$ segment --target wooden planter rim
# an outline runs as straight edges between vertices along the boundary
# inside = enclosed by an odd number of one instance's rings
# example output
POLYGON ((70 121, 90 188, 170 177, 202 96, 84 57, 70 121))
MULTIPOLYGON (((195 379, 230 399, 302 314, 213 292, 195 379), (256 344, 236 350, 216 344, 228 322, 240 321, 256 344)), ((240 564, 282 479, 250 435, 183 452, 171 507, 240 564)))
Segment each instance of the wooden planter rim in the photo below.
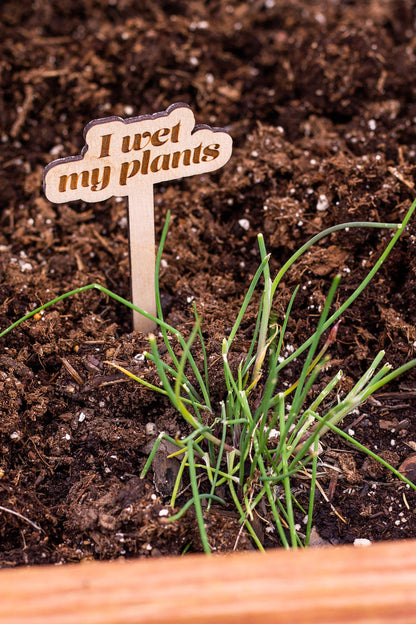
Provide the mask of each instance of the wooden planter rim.
POLYGON ((376 544, 366 547, 341 546, 292 552, 277 550, 263 554, 255 552, 211 556, 191 555, 178 558, 145 559, 110 562, 99 562, 0 570, 0 624, 230 624, 266 624, 280 622, 287 624, 320 623, 416 623, 416 540, 376 544))

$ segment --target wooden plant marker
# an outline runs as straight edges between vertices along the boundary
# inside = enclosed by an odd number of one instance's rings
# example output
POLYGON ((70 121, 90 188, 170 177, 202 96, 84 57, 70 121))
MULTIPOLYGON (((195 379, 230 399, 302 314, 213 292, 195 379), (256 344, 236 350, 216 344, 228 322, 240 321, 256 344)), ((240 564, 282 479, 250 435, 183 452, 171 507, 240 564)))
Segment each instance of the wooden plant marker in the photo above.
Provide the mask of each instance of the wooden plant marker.
MULTIPOLYGON (((229 160, 232 150, 232 139, 225 130, 204 125, 195 126, 195 119, 189 105, 178 103, 170 106, 166 111, 150 115, 130 118, 110 117, 91 121, 84 129, 85 145, 80 155, 56 160, 49 164, 44 171, 44 189, 46 197, 53 203, 66 203, 72 201, 96 202, 105 200, 113 196, 128 196, 128 201, 132 303, 156 317, 155 276, 155 246, 153 184, 170 180, 213 171, 221 167, 229 160)), ((134 311, 133 316, 134 330, 150 333, 155 327, 154 322, 134 311)))

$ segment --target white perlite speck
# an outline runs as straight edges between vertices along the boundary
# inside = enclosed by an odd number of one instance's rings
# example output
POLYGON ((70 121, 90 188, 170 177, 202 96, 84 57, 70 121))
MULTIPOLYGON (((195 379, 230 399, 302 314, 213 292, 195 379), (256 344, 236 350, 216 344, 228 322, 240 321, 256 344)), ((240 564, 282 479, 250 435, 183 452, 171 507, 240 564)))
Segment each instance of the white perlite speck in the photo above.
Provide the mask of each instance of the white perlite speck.
POLYGON ((356 538, 353 543, 354 546, 359 547, 365 547, 370 546, 372 542, 369 539, 365 538, 356 538))
POLYGON ((21 271, 22 272, 32 271, 33 267, 31 263, 20 260, 19 259, 19 264, 21 271))
POLYGON ((157 435, 157 427, 155 423, 149 422, 145 424, 145 432, 146 436, 153 436, 157 435))
POLYGON ((317 211, 323 211, 321 212, 328 210, 329 206, 329 201, 326 195, 324 194, 320 194, 317 203, 316 207, 317 211))

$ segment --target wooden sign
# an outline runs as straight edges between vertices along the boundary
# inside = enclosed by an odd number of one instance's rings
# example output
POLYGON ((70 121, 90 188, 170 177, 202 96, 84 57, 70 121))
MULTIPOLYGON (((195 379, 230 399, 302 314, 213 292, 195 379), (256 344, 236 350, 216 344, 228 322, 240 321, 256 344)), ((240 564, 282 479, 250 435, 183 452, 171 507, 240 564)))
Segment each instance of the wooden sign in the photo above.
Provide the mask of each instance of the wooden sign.
MULTIPOLYGON (((165 111, 151 115, 130 118, 110 117, 89 122, 84 131, 85 145, 80 155, 56 160, 49 164, 44 171, 44 193, 52 203, 66 203, 72 201, 96 202, 105 200, 113 196, 128 196, 130 253, 132 300, 133 304, 156 317, 155 282, 155 248, 153 184, 212 171, 221 167, 229 160, 232 150, 232 139, 225 130, 204 125, 195 125, 194 115, 188 105, 180 103, 171 106, 165 111)), ((155 324, 136 312, 133 316, 134 329, 145 332, 153 331, 155 324)))

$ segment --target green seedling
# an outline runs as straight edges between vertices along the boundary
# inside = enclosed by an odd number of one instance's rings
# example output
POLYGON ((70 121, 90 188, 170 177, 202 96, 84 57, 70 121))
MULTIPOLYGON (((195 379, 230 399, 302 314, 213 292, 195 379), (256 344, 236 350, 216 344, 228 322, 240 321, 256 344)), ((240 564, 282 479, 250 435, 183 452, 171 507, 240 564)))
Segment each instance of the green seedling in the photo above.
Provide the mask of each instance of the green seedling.
POLYGON ((195 326, 188 338, 165 322, 161 306, 158 275, 169 223, 168 214, 157 255, 155 285, 158 315, 152 316, 99 284, 91 284, 68 292, 30 312, 0 333, 0 337, 48 307, 68 297, 94 288, 154 322, 160 330, 159 337, 149 336, 150 349, 143 354, 155 367, 161 382, 161 387, 152 384, 113 362, 109 363, 138 383, 167 397, 185 422, 189 432, 183 439, 174 439, 161 432, 140 475, 145 477, 163 437, 176 446, 180 468, 170 503, 175 506, 181 480, 187 473, 192 495, 179 512, 167 520, 173 523, 193 504, 204 551, 208 553, 211 549, 204 520, 213 502, 234 505, 242 525, 260 550, 264 548, 254 529, 253 519, 261 503, 266 506, 284 548, 295 548, 309 545, 317 479, 318 458, 322 438, 327 431, 333 431, 361 451, 374 458, 412 488, 416 487, 384 460, 342 431, 339 426, 343 419, 387 383, 416 365, 415 359, 395 370, 382 362, 385 352, 378 353, 366 372, 343 397, 337 388, 343 373, 339 370, 318 394, 313 390, 316 380, 329 359, 328 350, 336 338, 339 318, 367 286, 388 256, 404 230, 416 207, 414 201, 401 224, 361 222, 344 223, 324 230, 306 243, 285 263, 275 278, 271 279, 269 261, 262 235, 258 236, 261 262, 251 282, 231 331, 223 340, 221 356, 224 384, 224 397, 216 404, 210 391, 207 354, 201 329, 201 321, 194 306, 195 326), (339 307, 335 308, 334 301, 341 276, 335 276, 315 330, 309 338, 289 355, 283 355, 284 337, 298 288, 294 290, 283 319, 277 319, 273 304, 280 281, 293 264, 317 242, 336 231, 357 228, 391 228, 394 234, 380 257, 357 288, 339 307), (253 328, 250 348, 234 371, 229 362, 229 356, 250 303, 259 289, 261 294, 256 324, 253 328), (303 363, 298 379, 288 388, 279 386, 282 371, 292 360, 303 357, 303 363), (294 477, 306 474, 310 481, 308 509, 304 510, 295 497, 294 477), (295 520, 295 506, 308 516, 305 533, 298 531, 295 520), (203 362, 200 370, 192 352, 197 347, 203 362), (160 340, 169 356, 169 365, 161 356, 160 340), (229 501, 224 501, 224 485, 229 501))

